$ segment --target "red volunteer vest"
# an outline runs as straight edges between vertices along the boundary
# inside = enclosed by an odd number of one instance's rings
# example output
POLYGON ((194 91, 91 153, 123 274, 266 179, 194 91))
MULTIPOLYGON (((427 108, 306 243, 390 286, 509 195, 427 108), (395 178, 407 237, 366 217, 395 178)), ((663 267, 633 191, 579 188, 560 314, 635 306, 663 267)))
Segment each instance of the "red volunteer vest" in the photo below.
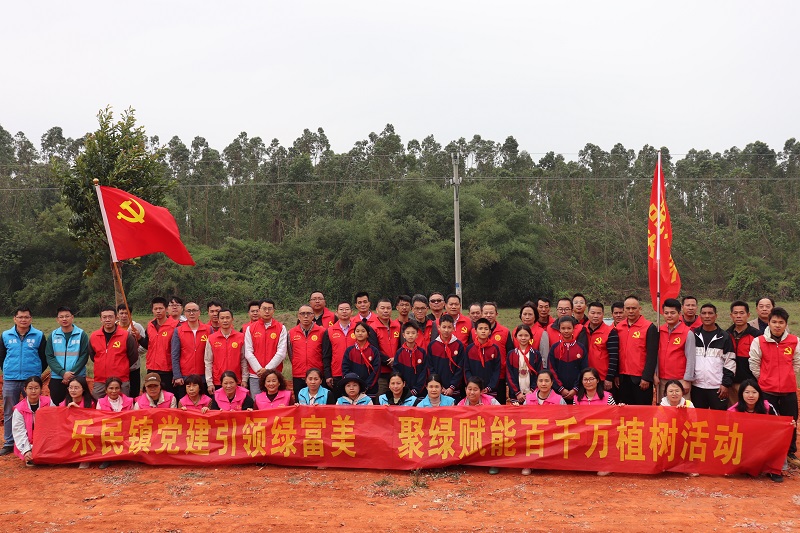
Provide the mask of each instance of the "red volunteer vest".
POLYGON ((177 330, 180 343, 180 368, 181 374, 185 377, 192 374, 204 375, 204 356, 206 344, 211 333, 209 326, 200 322, 196 334, 191 329, 187 322, 183 322, 178 326, 177 330))
POLYGON ((338 377, 342 376, 342 363, 345 351, 349 347, 355 345, 354 327, 359 319, 351 319, 349 328, 347 334, 344 333, 339 322, 328 328, 328 335, 331 346, 332 353, 331 370, 333 376, 338 377))
POLYGON ((92 333, 88 341, 95 352, 94 367, 94 380, 98 382, 105 382, 108 377, 118 377, 124 382, 128 382, 130 363, 127 356, 127 345, 128 331, 118 326, 106 345, 103 328, 92 333))
POLYGON ((146 367, 148 371, 172 372, 171 343, 174 330, 178 325, 178 322, 171 317, 167 317, 166 321, 157 330, 153 321, 148 322, 147 331, 148 345, 146 359, 146 367))
POLYGON ((644 316, 640 316, 633 325, 629 325, 627 319, 622 321, 617 326, 620 346, 619 357, 619 367, 621 375, 641 376, 644 369, 646 358, 646 336, 647 330, 651 324, 644 316))
POLYGON ((688 335, 694 334, 690 328, 681 320, 677 325, 674 330, 670 333, 666 324, 660 327, 659 351, 658 362, 659 379, 663 381, 673 379, 681 380, 684 379, 686 368, 685 346, 688 335))
POLYGON ((760 373, 758 383, 764 392, 782 394, 797 392, 796 380, 793 368, 793 359, 798 340, 795 335, 789 334, 779 343, 767 342, 764 336, 758 338, 762 353, 760 373))
POLYGON ((608 337, 612 329, 611 326, 602 322, 594 332, 587 326, 586 331, 588 338, 588 365, 598 370, 601 380, 605 380, 608 373, 609 361, 609 355, 607 345, 608 337))
MULTIPOLYGON (((276 353, 279 340, 282 329, 282 324, 273 318, 269 328, 266 328, 263 320, 259 320, 255 323, 249 326, 253 347, 254 355, 261 366, 264 368, 276 353)), ((278 372, 282 371, 282 363, 277 368, 278 372)), ((250 371, 255 374, 256 369, 250 368, 250 371)))
POLYGON ((214 385, 221 385, 221 374, 229 370, 234 372, 237 377, 237 383, 241 383, 242 379, 242 365, 241 360, 243 356, 244 334, 233 329, 231 333, 226 339, 220 331, 215 332, 209 337, 208 342, 210 344, 213 358, 212 367, 212 378, 214 385))
POLYGON ((325 329, 313 323, 307 337, 303 332, 301 326, 297 325, 288 332, 289 341, 292 349, 292 376, 295 378, 304 378, 308 369, 312 368, 316 368, 322 371, 322 339, 325 329))

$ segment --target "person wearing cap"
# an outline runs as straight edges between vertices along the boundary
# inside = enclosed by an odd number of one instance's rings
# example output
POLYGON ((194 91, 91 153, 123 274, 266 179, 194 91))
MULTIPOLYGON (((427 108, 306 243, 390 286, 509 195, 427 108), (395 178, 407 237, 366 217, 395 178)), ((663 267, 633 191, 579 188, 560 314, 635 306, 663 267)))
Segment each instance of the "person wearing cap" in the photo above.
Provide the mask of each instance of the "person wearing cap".
POLYGON ((349 373, 342 377, 340 384, 339 397, 335 405, 373 405, 373 401, 365 392, 366 388, 365 383, 356 373, 349 373))
POLYGON ((177 408, 177 403, 175 397, 172 393, 162 390, 161 376, 155 372, 150 372, 145 377, 144 381, 143 392, 136 400, 133 407, 134 410, 157 408, 177 408))

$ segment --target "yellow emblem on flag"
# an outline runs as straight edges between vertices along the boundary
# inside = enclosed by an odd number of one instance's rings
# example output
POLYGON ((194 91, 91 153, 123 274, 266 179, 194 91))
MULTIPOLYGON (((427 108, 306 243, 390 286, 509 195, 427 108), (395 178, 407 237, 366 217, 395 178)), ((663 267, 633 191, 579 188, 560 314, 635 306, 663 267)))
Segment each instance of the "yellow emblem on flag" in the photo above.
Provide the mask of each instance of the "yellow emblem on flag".
POLYGON ((132 198, 130 198, 119 205, 120 209, 128 212, 130 216, 125 215, 121 211, 117 213, 117 218, 132 223, 144 223, 144 219, 145 211, 143 207, 139 202, 132 198), (136 204, 138 211, 133 208, 132 204, 136 204))

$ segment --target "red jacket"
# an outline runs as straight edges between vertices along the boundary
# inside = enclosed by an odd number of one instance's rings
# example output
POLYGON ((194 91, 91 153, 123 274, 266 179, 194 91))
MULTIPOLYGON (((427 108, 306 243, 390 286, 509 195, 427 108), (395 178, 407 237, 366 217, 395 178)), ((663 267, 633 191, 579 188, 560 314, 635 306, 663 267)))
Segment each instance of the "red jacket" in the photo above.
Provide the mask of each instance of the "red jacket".
POLYGON ((306 372, 311 368, 318 368, 321 372, 323 367, 322 354, 322 340, 325 329, 313 323, 307 336, 299 324, 291 329, 288 334, 289 343, 292 367, 292 376, 295 378, 305 378, 306 372))
POLYGON ((94 381, 99 382, 105 382, 108 377, 118 377, 124 382, 129 382, 129 369, 131 364, 128 358, 127 349, 127 344, 129 333, 125 328, 117 327, 106 344, 104 331, 102 328, 93 332, 88 340, 94 353, 94 381))
POLYGON ((460 313, 458 317, 455 321, 453 335, 465 345, 465 346, 471 343, 471 337, 472 323, 469 317, 468 317, 460 313))

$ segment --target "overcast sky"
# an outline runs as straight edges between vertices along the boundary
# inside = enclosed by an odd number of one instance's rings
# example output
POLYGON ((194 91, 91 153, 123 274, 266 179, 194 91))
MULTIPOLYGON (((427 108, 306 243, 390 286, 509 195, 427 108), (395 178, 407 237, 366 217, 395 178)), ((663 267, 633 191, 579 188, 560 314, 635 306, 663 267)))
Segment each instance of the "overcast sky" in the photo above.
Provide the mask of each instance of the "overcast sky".
POLYGON ((617 141, 638 151, 643 145, 667 146, 676 155, 693 148, 720 151, 760 139, 779 151, 788 138, 800 136, 800 111, 797 25, 800 20, 800 1, 735 1, 609 2, 587 1, 517 2, 420 1, 388 2, 145 1, 107 2, 7 2, 2 11, 3 81, 0 85, 0 125, 14 134, 21 130, 38 146, 42 134, 52 126, 61 126, 67 136, 76 137, 97 128, 96 111, 109 104, 118 112, 133 106, 140 124, 164 143, 177 134, 187 145, 199 134, 220 151, 242 131, 289 146, 304 130, 323 127, 337 153, 392 123, 404 142, 433 134, 440 143, 476 134, 499 142, 513 134, 522 148, 536 155, 551 150, 567 154, 568 160, 589 141, 609 151, 617 141))

